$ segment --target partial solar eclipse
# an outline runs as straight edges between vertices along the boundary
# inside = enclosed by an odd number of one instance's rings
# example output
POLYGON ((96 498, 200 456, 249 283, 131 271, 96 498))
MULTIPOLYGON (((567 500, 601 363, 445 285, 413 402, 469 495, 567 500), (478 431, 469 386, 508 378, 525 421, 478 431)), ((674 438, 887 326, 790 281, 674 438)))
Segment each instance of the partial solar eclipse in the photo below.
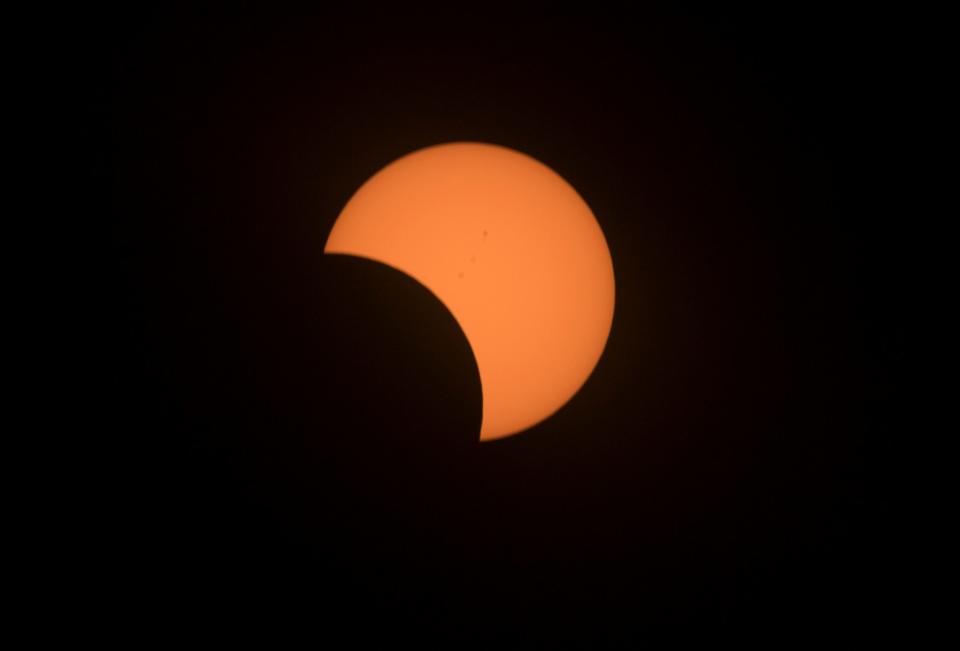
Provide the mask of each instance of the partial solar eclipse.
POLYGON ((569 183, 546 166, 525 154, 500 146, 477 143, 451 143, 421 149, 396 160, 372 176, 349 200, 332 228, 323 252, 359 256, 388 265, 419 281, 447 307, 461 327, 477 361, 483 398, 480 440, 491 440, 519 433, 550 417, 578 392, 598 362, 607 341, 613 319, 615 286, 612 259, 604 236, 590 208, 569 183))

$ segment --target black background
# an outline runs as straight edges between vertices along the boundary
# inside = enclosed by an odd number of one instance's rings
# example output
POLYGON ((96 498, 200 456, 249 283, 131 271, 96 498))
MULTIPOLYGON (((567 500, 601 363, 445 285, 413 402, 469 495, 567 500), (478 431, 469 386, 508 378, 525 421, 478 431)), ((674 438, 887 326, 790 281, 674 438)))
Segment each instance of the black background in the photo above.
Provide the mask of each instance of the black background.
POLYGON ((855 630, 866 614, 863 458, 869 399, 860 281, 862 217, 844 197, 852 101, 850 60, 857 43, 838 16, 789 14, 691 15, 655 11, 566 15, 415 11, 399 15, 361 10, 347 16, 244 11, 148 11, 124 17, 112 34, 111 150, 120 342, 114 377, 128 504, 123 520, 135 533, 128 585, 168 627, 272 621, 307 622, 319 636, 409 635, 421 640, 640 640, 659 627, 708 631, 729 627, 785 632, 855 630), (531 154, 566 178, 593 208, 611 248, 618 292, 613 328, 603 357, 582 391, 554 417, 522 435, 478 445, 481 398, 475 362, 456 321, 426 289, 391 269, 363 260, 321 256, 325 238, 344 203, 366 179, 389 162, 420 147, 462 139, 497 143, 531 154))

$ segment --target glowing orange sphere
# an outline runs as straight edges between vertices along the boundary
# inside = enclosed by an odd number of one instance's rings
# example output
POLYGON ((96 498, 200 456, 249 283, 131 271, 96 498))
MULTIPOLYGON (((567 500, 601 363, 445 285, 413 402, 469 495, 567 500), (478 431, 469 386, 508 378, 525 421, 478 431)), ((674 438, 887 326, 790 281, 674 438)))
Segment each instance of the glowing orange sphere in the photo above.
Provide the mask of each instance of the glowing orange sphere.
POLYGON ((604 236, 591 210, 574 189, 556 173, 533 158, 505 147, 476 143, 454 143, 425 148, 396 160, 369 179, 347 203, 329 235, 324 252, 360 256, 392 266, 420 282, 442 301, 458 321, 476 357, 483 394, 481 441, 516 434, 548 418, 575 395, 598 362, 610 331, 614 307, 614 278, 612 261, 604 236))

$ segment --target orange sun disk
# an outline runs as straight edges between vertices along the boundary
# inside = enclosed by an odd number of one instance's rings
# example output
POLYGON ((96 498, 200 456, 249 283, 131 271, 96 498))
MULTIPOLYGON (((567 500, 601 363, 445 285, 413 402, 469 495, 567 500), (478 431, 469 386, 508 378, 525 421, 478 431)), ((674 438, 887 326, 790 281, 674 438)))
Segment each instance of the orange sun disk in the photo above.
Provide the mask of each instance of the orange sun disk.
POLYGON ((346 204, 330 234, 324 252, 360 256, 394 267, 417 280, 439 298, 458 321, 476 357, 482 389, 483 407, 480 440, 492 440, 523 431, 552 415, 580 389, 599 360, 610 331, 614 307, 614 278, 611 256, 599 224, 587 204, 563 178, 531 157, 504 147, 477 143, 454 143, 425 148, 396 160, 369 179, 346 204))

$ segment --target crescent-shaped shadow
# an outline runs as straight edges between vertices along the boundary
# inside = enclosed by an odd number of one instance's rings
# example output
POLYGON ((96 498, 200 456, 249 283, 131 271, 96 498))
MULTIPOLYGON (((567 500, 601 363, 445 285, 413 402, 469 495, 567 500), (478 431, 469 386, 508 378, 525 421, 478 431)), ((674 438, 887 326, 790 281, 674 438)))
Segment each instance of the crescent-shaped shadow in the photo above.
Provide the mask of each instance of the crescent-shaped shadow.
MULTIPOLYGON (((360 254, 351 253, 325 252, 324 259, 328 261, 350 260, 358 262, 350 263, 332 262, 335 267, 358 264, 357 269, 373 269, 382 268, 393 272, 386 275, 390 280, 370 289, 369 299, 388 306, 391 311, 404 310, 401 306, 412 299, 403 295, 410 293, 410 285, 420 289, 416 301, 421 301, 424 293, 432 299, 430 302, 441 308, 443 314, 454 325, 459 336, 458 340, 464 343, 470 361, 468 365, 470 377, 476 379, 476 389, 480 396, 480 415, 474 428, 473 443, 477 443, 482 421, 483 391, 476 355, 460 323, 441 298, 423 283, 403 270, 380 260, 360 254)), ((440 323, 441 318, 439 314, 426 315, 427 310, 424 305, 410 305, 412 311, 423 312, 427 318, 422 325, 425 330, 439 334, 448 327, 449 323, 440 323)), ((462 364, 459 349, 456 355, 446 356, 441 360, 434 358, 439 363, 445 366, 447 371, 452 371, 451 364, 462 364)), ((461 386, 464 378, 460 378, 455 384, 446 388, 451 389, 461 386)), ((469 418, 471 405, 463 405, 469 409, 463 415, 469 418)), ((439 345, 447 345, 439 342, 433 342, 439 345)), ((377 274, 371 270, 369 274, 377 274)))
POLYGON ((383 446, 384 451, 440 457, 456 449, 475 445, 481 417, 482 399, 478 368, 468 341, 454 316, 433 293, 410 276, 379 262, 355 256, 323 255, 319 303, 324 306, 319 329, 324 333, 319 365, 326 377, 319 383, 329 391, 324 401, 338 424, 348 430, 364 431, 369 445, 383 446))

